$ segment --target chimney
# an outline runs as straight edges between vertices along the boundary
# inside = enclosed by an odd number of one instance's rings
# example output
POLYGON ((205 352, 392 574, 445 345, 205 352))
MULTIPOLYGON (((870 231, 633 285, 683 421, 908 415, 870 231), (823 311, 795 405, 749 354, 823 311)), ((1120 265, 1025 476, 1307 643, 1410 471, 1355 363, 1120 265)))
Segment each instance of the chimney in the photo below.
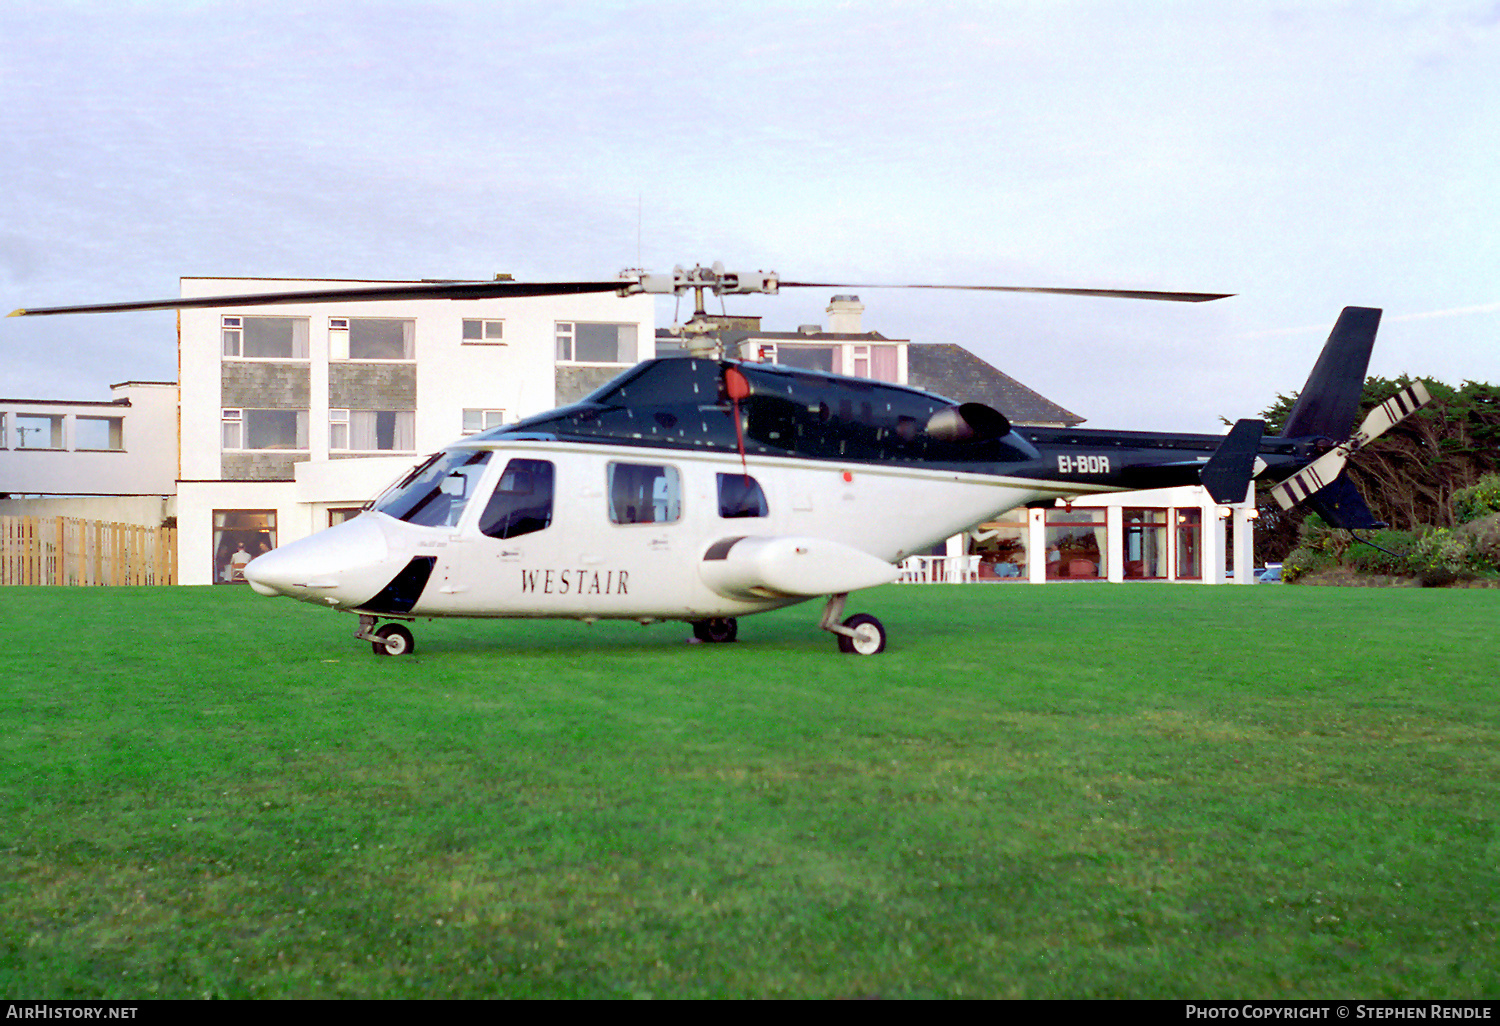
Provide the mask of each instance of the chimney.
POLYGON ((862 314, 865 308, 858 295, 834 295, 826 311, 829 318, 829 332, 841 334, 862 334, 862 314))

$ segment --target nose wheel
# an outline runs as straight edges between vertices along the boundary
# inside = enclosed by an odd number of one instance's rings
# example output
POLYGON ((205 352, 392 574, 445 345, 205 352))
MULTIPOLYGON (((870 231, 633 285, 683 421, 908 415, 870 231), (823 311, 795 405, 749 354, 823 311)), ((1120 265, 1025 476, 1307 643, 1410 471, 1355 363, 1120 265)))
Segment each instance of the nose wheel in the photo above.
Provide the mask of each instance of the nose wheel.
POLYGON ((375 618, 371 616, 360 616, 360 629, 354 637, 370 641, 375 655, 381 656, 409 655, 415 651, 415 642, 412 632, 402 624, 393 622, 375 628, 375 618))
POLYGON ((868 614, 855 614, 839 623, 847 597, 847 593, 831 595, 819 626, 835 635, 840 652, 862 655, 873 655, 884 651, 886 644, 886 631, 878 619, 868 614))

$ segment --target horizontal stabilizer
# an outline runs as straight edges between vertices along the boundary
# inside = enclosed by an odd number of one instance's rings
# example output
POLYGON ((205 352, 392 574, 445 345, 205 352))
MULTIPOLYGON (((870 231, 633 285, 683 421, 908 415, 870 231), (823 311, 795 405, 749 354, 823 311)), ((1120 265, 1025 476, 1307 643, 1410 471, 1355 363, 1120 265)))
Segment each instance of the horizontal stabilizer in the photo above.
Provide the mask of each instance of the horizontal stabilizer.
POLYGON ((732 598, 806 597, 847 592, 893 582, 899 573, 897 566, 866 552, 828 539, 792 536, 726 538, 709 547, 700 565, 700 577, 714 592, 732 598))
POLYGON ((1265 425, 1263 420, 1245 419, 1237 422, 1200 473, 1200 480, 1216 502, 1226 504, 1242 502, 1246 499, 1265 425))

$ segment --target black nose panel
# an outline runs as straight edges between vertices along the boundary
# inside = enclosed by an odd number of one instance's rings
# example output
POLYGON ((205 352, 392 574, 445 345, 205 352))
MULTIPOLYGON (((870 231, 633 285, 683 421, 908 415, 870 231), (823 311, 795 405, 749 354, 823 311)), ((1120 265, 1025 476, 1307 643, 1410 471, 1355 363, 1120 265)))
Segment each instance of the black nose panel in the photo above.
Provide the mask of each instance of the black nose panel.
POLYGON ((375 613, 400 614, 409 613, 419 599, 431 575, 436 563, 436 556, 420 556, 414 558, 375 596, 359 608, 375 613))

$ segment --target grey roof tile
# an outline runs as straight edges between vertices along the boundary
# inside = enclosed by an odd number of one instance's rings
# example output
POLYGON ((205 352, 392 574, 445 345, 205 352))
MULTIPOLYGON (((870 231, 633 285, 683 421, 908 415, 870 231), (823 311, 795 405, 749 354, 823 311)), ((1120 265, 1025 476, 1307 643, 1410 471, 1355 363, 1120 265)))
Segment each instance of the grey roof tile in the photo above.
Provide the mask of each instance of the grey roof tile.
POLYGON ((959 345, 934 343, 911 343, 908 347, 908 382, 911 386, 938 393, 960 402, 980 402, 1001 411, 1015 424, 1060 424, 1071 427, 1083 422, 1084 418, 1047 399, 959 345))

